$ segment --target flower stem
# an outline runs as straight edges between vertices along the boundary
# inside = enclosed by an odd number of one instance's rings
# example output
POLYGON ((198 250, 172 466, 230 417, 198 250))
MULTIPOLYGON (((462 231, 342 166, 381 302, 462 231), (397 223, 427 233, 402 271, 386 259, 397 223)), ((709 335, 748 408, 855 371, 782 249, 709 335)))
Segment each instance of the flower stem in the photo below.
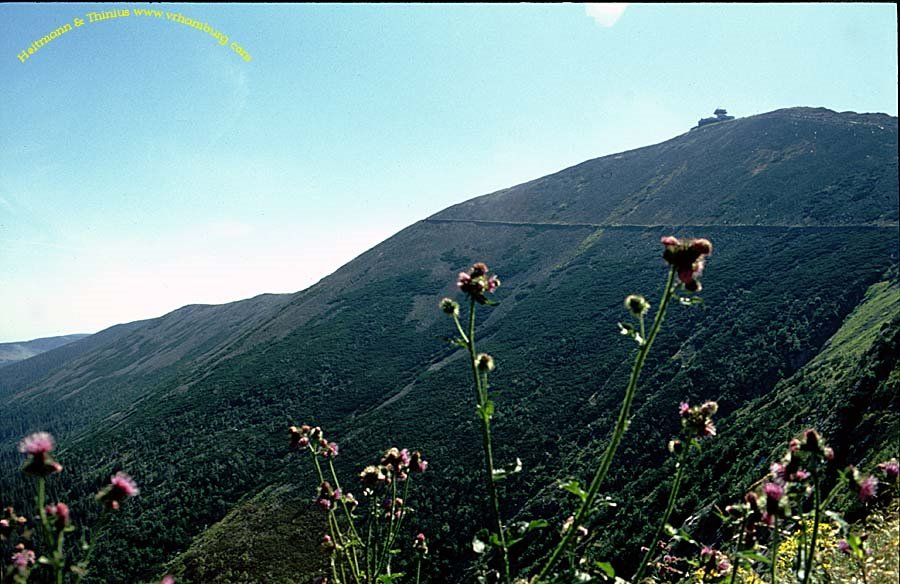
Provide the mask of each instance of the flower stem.
POLYGON ((488 397, 486 385, 483 385, 476 361, 475 330, 475 298, 470 298, 469 304, 468 335, 464 336, 469 351, 477 402, 479 406, 479 416, 482 421, 482 431, 483 447, 485 454, 486 478, 492 514, 500 543, 504 582, 511 582, 508 552, 504 530, 500 514, 499 500, 494 481, 494 466, 490 426, 490 415, 487 410, 488 397))
MULTIPOLYGON (((592 507, 611 464, 614 455, 625 432, 632 402, 636 389, 639 376, 647 355, 659 331, 664 318, 668 303, 674 292, 673 283, 676 269, 672 267, 669 272, 667 282, 649 336, 639 348, 632 370, 613 435, 593 478, 586 497, 575 516, 573 525, 576 527, 581 524, 592 507)), ((569 529, 564 535, 538 574, 536 582, 542 581, 555 565, 561 555, 570 544, 577 529, 569 529)))
POLYGON ((770 559, 771 584, 776 584, 777 580, 777 562, 779 542, 778 517, 774 515, 773 519, 772 534, 772 541, 770 553, 771 558, 770 559))
POLYGON ((670 517, 673 510, 684 474, 684 464, 688 450, 686 446, 684 450, 680 455, 676 463, 677 468, 676 475, 669 496, 666 509, 662 518, 656 530, 646 553, 633 579, 635 583, 640 581, 652 556, 655 544, 659 539, 670 517))
POLYGON ((802 584, 807 584, 813 567, 815 554, 816 550, 817 536, 820 518, 820 493, 818 477, 818 473, 813 469, 812 474, 814 489, 814 515, 813 530, 809 550, 806 559, 802 584))

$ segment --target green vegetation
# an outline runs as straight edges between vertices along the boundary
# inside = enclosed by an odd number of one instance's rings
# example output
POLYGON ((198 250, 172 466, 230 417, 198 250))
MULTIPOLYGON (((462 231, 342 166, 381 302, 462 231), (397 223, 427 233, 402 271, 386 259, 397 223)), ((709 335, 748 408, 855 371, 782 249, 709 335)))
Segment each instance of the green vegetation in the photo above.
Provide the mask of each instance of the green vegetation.
MULTIPOLYGON (((522 459, 523 471, 504 480, 500 514, 508 523, 542 517, 555 528, 528 533, 524 551, 511 560, 516 573, 541 561, 556 542, 559 525, 577 509, 576 499, 561 499, 558 482, 576 478, 586 485, 609 442, 634 349, 617 334, 623 296, 640 291, 652 299, 661 297, 659 238, 673 231, 653 224, 685 223, 678 235, 709 237, 716 245, 699 308, 671 310, 645 365, 629 424, 602 489, 618 505, 602 508, 586 526, 591 535, 579 548, 623 574, 632 573, 665 510, 674 469, 665 445, 679 430, 678 403, 717 400, 719 434, 688 464, 669 524, 687 526, 697 540, 711 543, 722 538, 714 508, 740 499, 766 472, 789 439, 811 426, 821 431, 841 464, 857 463, 863 471, 896 454, 898 381, 897 260, 896 119, 791 109, 701 129, 660 145, 592 161, 504 192, 471 201, 412 226, 356 259, 307 291, 218 307, 188 307, 160 319, 119 327, 0 370, 0 492, 5 503, 28 504, 34 495, 18 481, 16 441, 34 430, 52 431, 60 441, 64 472, 47 496, 70 499, 79 524, 96 524, 93 495, 113 473, 127 468, 143 491, 109 525, 113 537, 98 543, 93 582, 156 581, 169 567, 184 582, 227 581, 304 581, 298 570, 316 567, 321 533, 309 538, 306 510, 318 482, 312 470, 298 466, 285 441, 284 428, 301 420, 323 426, 342 447, 335 464, 339 476, 351 476, 392 443, 427 452, 431 466, 417 486, 417 505, 407 529, 428 533, 430 552, 422 580, 460 582, 473 579, 472 532, 463 528, 491 515, 489 505, 472 495, 484 482, 480 423, 473 415, 471 376, 457 351, 443 342, 449 331, 436 303, 456 292, 451 276, 479 258, 504 278, 498 306, 478 313, 479 349, 498 357, 491 380, 493 454, 499 469, 522 459), (296 563, 297 572, 256 573, 271 552, 296 563), (247 534, 265 524, 270 526, 265 546, 247 546, 247 534), (790 149, 815 133, 815 153, 790 149), (859 125, 860 117, 884 126, 859 125)), ((851 499, 834 498, 835 506, 862 517, 851 499)))

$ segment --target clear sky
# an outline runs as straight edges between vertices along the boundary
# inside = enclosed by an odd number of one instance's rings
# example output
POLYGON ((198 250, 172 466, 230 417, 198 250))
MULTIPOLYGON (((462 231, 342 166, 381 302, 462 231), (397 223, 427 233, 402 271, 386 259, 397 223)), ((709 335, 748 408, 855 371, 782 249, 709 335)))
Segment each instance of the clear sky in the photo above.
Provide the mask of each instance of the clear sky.
POLYGON ((175 4, 0 4, 0 342, 98 330, 117 323, 158 316, 186 304, 227 302, 266 292, 300 291, 398 230, 452 204, 554 172, 590 158, 663 141, 684 132, 719 106, 741 117, 792 106, 821 106, 840 111, 897 113, 897 13, 894 4, 542 5, 181 5, 175 4), (91 22, 88 13, 128 8, 130 16, 91 22), (212 28, 204 33, 175 17, 176 13, 212 28), (43 44, 39 39, 68 24, 72 28, 43 44), (162 11, 160 17, 135 14, 134 8, 162 11))

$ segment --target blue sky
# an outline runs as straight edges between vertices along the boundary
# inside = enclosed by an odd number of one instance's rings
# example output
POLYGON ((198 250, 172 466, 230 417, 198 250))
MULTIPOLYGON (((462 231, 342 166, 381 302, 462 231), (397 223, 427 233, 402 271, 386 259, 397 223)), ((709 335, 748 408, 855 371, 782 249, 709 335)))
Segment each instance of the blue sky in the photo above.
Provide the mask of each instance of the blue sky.
POLYGON ((120 4, 0 4, 0 342, 98 330, 117 323, 158 316, 186 304, 227 302, 266 292, 293 292, 306 287, 405 226, 462 200, 536 178, 594 157, 659 142, 685 132, 719 106, 741 117, 796 105, 897 115, 897 13, 894 4, 763 4, 586 6, 569 5, 178 5, 120 4), (16 56, 52 31, 91 12, 127 8, 131 15, 78 26, 43 45, 23 62, 16 56), (182 14, 230 37, 224 46, 210 34, 169 19, 134 15, 135 7, 182 14), (230 46, 235 42, 252 57, 248 63, 230 46))

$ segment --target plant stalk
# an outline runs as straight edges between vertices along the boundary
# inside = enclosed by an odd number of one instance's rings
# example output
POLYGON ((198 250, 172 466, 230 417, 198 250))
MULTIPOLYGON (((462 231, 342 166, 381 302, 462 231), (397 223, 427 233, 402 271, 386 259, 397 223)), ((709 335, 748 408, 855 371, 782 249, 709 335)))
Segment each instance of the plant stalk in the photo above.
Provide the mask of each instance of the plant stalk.
POLYGON ((607 473, 626 428, 631 406, 636 389, 639 376, 647 355, 659 331, 664 318, 668 303, 674 292, 673 284, 676 270, 673 266, 669 272, 667 282, 649 336, 640 347, 637 354, 612 438, 608 446, 593 478, 586 497, 575 516, 573 527, 565 533, 547 561, 537 575, 536 582, 542 581, 554 566, 560 557, 572 541, 578 525, 581 525, 592 506, 599 492, 600 487, 607 473))
POLYGON ((639 583, 646 569, 653 554, 654 546, 659 539, 670 517, 673 510, 684 474, 685 461, 689 446, 686 446, 676 462, 677 468, 676 475, 669 496, 665 512, 657 528, 639 567, 633 578, 634 582, 639 583))

